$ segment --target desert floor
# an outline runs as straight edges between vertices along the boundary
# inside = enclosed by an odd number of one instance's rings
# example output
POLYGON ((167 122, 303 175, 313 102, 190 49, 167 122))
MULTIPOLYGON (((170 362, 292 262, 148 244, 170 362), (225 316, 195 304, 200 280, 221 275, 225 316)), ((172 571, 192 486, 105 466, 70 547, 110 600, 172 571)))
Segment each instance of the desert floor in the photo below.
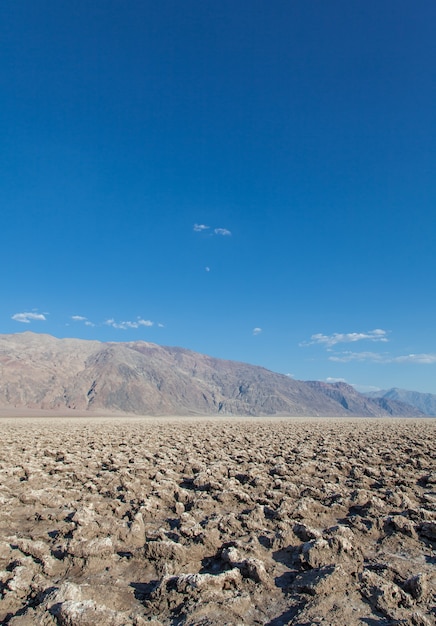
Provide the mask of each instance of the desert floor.
POLYGON ((94 418, 2 418, 0 425, 0 623, 11 625, 119 626, 124 625, 313 625, 435 625, 436 515, 435 420, 258 419, 94 418))

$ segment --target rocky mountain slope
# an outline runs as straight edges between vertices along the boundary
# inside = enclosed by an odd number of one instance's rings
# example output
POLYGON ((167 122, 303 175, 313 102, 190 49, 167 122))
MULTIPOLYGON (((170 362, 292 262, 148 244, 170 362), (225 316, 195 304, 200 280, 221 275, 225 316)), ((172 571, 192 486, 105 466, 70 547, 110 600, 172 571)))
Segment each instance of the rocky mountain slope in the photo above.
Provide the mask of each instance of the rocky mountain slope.
POLYGON ((419 408, 408 403, 402 401, 398 398, 384 396, 380 397, 375 396, 371 398, 356 391, 354 387, 342 382, 332 384, 319 381, 307 381, 306 384, 317 390, 321 391, 329 397, 334 399, 338 402, 347 410, 357 415, 368 415, 375 410, 374 403, 383 411, 393 416, 413 416, 420 417, 427 413, 419 408), (370 404, 367 403, 370 399, 370 404))
POLYGON ((407 404, 416 408, 429 416, 436 416, 436 394, 424 393, 397 388, 392 388, 388 390, 381 390, 367 393, 366 396, 375 399, 384 399, 390 402, 397 401, 407 404))
POLYGON ((364 397, 345 383, 332 384, 297 381, 257 366, 214 358, 181 348, 165 347, 141 341, 126 343, 107 343, 74 339, 58 339, 48 335, 26 332, 12 335, 0 335, 0 407, 50 410, 73 409, 79 411, 129 413, 148 415, 208 415, 213 414, 236 415, 350 416, 422 415, 418 410, 406 405, 364 397))

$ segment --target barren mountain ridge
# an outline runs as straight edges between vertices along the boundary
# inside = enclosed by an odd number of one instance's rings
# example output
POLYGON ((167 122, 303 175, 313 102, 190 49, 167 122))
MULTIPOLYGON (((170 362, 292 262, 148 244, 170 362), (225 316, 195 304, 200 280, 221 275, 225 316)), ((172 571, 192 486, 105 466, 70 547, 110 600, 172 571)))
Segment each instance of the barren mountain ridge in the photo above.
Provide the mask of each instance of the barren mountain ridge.
POLYGON ((422 412, 401 402, 365 397, 344 383, 331 384, 299 381, 257 366, 214 358, 177 347, 166 347, 142 341, 121 343, 70 339, 58 339, 49 335, 26 332, 20 334, 0 335, 0 408, 53 410, 72 409, 82 412, 107 412, 149 415, 260 415, 329 416, 420 416, 422 412))

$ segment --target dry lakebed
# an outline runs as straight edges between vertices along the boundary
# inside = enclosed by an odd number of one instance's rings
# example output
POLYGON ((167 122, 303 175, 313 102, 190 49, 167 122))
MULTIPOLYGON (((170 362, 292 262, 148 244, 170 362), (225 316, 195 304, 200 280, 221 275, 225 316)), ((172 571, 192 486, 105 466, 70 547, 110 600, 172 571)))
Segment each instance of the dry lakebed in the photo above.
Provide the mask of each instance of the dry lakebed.
POLYGON ((12 626, 235 625, 403 625, 420 626, 435 625, 436 504, 435 419, 138 418, 1 417, 0 426, 0 623, 12 626))

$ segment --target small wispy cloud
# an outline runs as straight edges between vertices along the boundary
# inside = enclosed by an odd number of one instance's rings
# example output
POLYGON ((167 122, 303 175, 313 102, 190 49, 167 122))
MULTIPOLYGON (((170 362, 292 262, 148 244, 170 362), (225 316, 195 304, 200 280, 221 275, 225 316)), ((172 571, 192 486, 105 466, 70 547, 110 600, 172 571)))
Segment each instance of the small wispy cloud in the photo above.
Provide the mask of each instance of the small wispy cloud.
POLYGON ((410 354, 407 355, 393 356, 388 353, 364 352, 358 352, 346 351, 341 353, 335 354, 329 357, 329 361, 344 363, 353 362, 370 362, 387 364, 392 363, 427 364, 436 364, 436 354, 432 353, 410 354))
POLYGON ((46 321, 46 317, 44 314, 32 312, 24 312, 22 313, 17 313, 11 316, 11 319, 18 322, 28 324, 32 321, 46 321))
POLYGON ((262 332, 262 328, 258 327, 255 327, 252 332, 252 333, 254 336, 258 335, 262 332))
POLYGON ((328 383, 346 383, 354 388, 358 391, 362 393, 373 391, 379 391, 380 387, 372 385, 363 385, 347 381, 347 379, 339 377, 328 377, 324 380, 328 383))
POLYGON ((302 347, 313 345, 322 345, 328 349, 340 343, 351 343, 365 340, 375 342, 388 342, 387 331, 380 329, 375 329, 370 331, 364 332, 340 333, 334 333, 330 335, 325 335, 321 333, 318 333, 311 336, 310 341, 302 342, 298 345, 302 347))
POLYGON ((425 353, 421 354, 412 354, 400 356, 393 359, 393 362, 402 363, 430 364, 436 363, 436 354, 428 354, 425 353))
POLYGON ((390 362, 390 358, 388 354, 384 353, 368 352, 360 352, 344 351, 344 352, 335 354, 328 357, 330 361, 344 363, 355 361, 365 362, 365 361, 385 363, 390 362))
POLYGON ((83 322, 85 326, 91 327, 95 327, 95 324, 89 320, 88 319, 87 317, 79 315, 74 315, 70 318, 75 322, 83 322))
POLYGON ((205 269, 206 272, 210 272, 210 267, 208 266, 206 266, 205 269))
POLYGON ((141 327, 150 327, 154 325, 154 322, 137 317, 139 318, 133 321, 121 321, 117 322, 115 319, 111 318, 106 320, 104 324, 112 327, 116 329, 126 330, 129 329, 137 329, 141 327))
MULTIPOLYGON (((213 228, 212 232, 209 233, 209 236, 217 235, 220 236, 231 236, 232 233, 229 229, 225 228, 217 227, 219 228, 213 228)), ((206 231, 211 229, 208 225, 195 223, 193 227, 194 232, 201 232, 206 231)))

